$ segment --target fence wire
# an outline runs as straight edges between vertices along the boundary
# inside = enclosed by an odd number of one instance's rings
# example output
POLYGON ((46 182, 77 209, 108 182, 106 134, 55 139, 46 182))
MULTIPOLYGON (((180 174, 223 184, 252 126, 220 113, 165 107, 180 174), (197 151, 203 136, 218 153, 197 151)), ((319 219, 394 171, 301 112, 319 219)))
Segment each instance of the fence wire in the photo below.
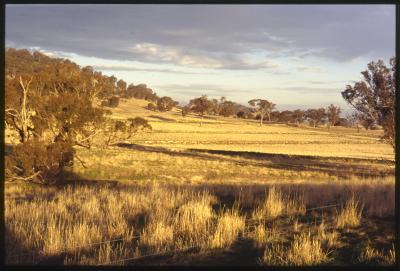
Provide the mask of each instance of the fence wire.
MULTIPOLYGON (((129 261, 134 261, 140 259, 157 256, 172 254, 193 249, 198 249, 202 246, 190 246, 192 247, 187 247, 175 250, 157 253, 143 255, 124 259, 117 260, 99 264, 97 265, 107 265, 119 263, 129 261)), ((107 240, 100 242, 90 243, 72 247, 60 249, 53 252, 67 252, 71 249, 86 247, 91 247, 100 245, 108 243, 112 243, 120 241, 125 241, 129 240, 140 239, 141 235, 137 235, 127 238, 122 238, 107 240)), ((261 223, 263 219, 268 218, 265 216, 261 218, 249 218, 245 220, 246 225, 249 221, 250 223, 252 220, 254 224, 247 225, 246 226, 248 230, 251 227, 256 227, 260 223, 261 223)), ((6 256, 6 258, 13 258, 25 256, 33 256, 40 255, 40 252, 36 251, 21 254, 17 254, 6 256)), ((316 210, 337 207, 343 204, 332 204, 330 205, 320 206, 306 209, 305 212, 316 210)), ((244 232, 242 237, 239 236, 238 239, 242 238, 247 234, 251 232, 249 230, 244 232)), ((280 216, 275 218, 274 220, 284 217, 285 216, 280 216)), ((309 223, 316 223, 313 221, 309 223)))

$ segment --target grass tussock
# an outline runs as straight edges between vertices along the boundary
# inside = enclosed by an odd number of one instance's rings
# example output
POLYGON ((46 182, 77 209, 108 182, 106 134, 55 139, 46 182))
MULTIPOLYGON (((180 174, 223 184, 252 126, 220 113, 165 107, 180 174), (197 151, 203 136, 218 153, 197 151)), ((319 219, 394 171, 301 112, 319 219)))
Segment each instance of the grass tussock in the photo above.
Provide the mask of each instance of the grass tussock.
POLYGON ((279 189, 274 186, 272 186, 269 190, 267 195, 264 201, 260 205, 256 207, 252 213, 252 219, 258 220, 267 219, 274 219, 282 215, 286 215, 290 216, 300 214, 304 214, 306 210, 305 205, 303 198, 295 195, 291 197, 282 195, 284 194, 279 189))
POLYGON ((359 202, 355 200, 355 199, 353 195, 346 203, 344 207, 338 215, 336 219, 336 227, 340 229, 350 227, 355 227, 359 225, 361 219, 363 207, 359 202))
POLYGON ((368 264, 377 264, 390 265, 394 265, 396 260, 395 256, 395 252, 394 243, 391 248, 391 249, 386 252, 388 253, 386 253, 382 250, 380 251, 373 247, 370 241, 368 240, 361 248, 360 253, 357 259, 359 263, 368 264))
MULTIPOLYGON (((294 265, 323 264, 329 260, 325 250, 342 249, 341 231, 336 231, 338 219, 322 221, 317 228, 304 220, 305 201, 298 195, 302 192, 291 187, 285 190, 284 186, 271 187, 264 197, 265 186, 242 191, 242 187, 234 186, 226 188, 207 186, 192 187, 152 184, 142 185, 120 185, 113 187, 106 185, 71 185, 64 188, 48 187, 44 188, 28 186, 7 185, 5 192, 5 222, 6 260, 8 264, 19 263, 30 264, 40 262, 50 262, 60 264, 100 264, 104 263, 123 264, 120 259, 138 257, 148 254, 171 251, 192 247, 215 252, 226 249, 237 249, 243 242, 231 245, 242 238, 252 241, 256 249, 265 248, 262 260, 264 264, 279 265, 294 265), (218 209, 218 204, 227 199, 236 202, 231 209, 218 209), (13 255, 34 251, 38 254, 34 257, 13 257, 13 255), (272 213, 281 213, 271 222, 272 213), (311 231, 312 236, 301 233, 311 231), (259 218, 251 221, 244 218, 259 218), (117 242, 106 241, 123 239, 117 242), (100 242, 106 242, 98 245, 92 245, 100 242), (294 241, 290 238, 295 233, 294 241)), ((387 264, 394 263, 394 250, 377 251, 370 247, 360 257, 360 261, 387 264)), ((338 218, 345 217, 347 225, 352 213, 361 218, 361 206, 353 197, 347 202, 338 218)), ((312 200, 319 190, 313 190, 306 195, 307 201, 312 200)))
POLYGON ((281 240, 282 237, 278 231, 275 226, 273 226, 269 228, 267 227, 263 224, 258 224, 260 225, 255 226, 253 230, 249 233, 248 237, 254 242, 254 246, 257 248, 262 248, 266 246, 267 244, 281 240))
POLYGON ((317 238, 321 241, 323 245, 330 248, 337 247, 339 243, 339 233, 334 230, 331 231, 327 230, 327 226, 325 222, 323 220, 318 227, 317 232, 317 238))
POLYGON ((264 254, 262 258, 262 263, 268 265, 285 265, 304 266, 317 265, 325 263, 329 261, 328 253, 323 250, 321 241, 316 237, 312 237, 310 233, 306 234, 305 233, 294 236, 294 240, 288 249, 285 249, 282 244, 275 244, 265 249, 264 254))
POLYGON ((155 252, 160 252, 164 251, 169 250, 173 242, 174 238, 173 227, 167 224, 163 221, 152 220, 144 229, 141 235, 140 243, 141 247, 147 247, 146 251, 155 252))
POLYGON ((222 212, 218 218, 216 228, 214 233, 211 238, 210 243, 210 248, 222 248, 230 246, 244 230, 245 226, 245 218, 240 215, 238 208, 233 208, 222 212))
POLYGON ((305 265, 315 265, 327 262, 328 258, 328 253, 323 250, 321 241, 317 237, 312 237, 310 233, 306 234, 296 235, 292 244, 289 251, 287 258, 288 262, 292 265, 300 266, 305 265))
POLYGON ((182 245, 186 247, 189 246, 205 246, 209 238, 209 234, 212 230, 213 224, 213 219, 215 215, 211 206, 213 199, 209 195, 205 194, 198 200, 191 201, 181 206, 178 210, 173 222, 174 233, 179 240, 181 240, 182 245))

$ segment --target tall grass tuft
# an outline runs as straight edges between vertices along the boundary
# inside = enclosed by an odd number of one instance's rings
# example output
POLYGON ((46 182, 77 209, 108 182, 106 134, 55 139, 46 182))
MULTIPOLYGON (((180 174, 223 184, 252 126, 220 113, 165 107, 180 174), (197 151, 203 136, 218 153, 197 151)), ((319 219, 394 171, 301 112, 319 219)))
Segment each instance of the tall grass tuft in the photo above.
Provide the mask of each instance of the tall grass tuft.
POLYGON ((306 234, 305 233, 294 236, 294 240, 289 248, 285 249, 282 244, 274 244, 264 250, 264 254, 261 260, 263 264, 270 265, 284 265, 305 266, 316 265, 325 263, 329 261, 328 253, 322 249, 322 245, 320 240, 316 237, 312 237, 310 233, 306 234))
POLYGON ((209 234, 212 230, 212 221, 214 214, 211 205, 212 198, 208 195, 204 194, 199 200, 193 200, 179 207, 174 219, 173 224, 174 233, 176 237, 183 246, 203 246, 207 245, 209 234))
POLYGON ((302 233, 304 234, 296 235, 288 253, 287 260, 290 265, 300 266, 309 265, 315 265, 323 263, 328 260, 328 256, 327 252, 323 251, 321 242, 318 238, 312 237, 310 233, 306 234, 302 233))
POLYGON ((210 240, 210 248, 222 248, 230 246, 244 230, 245 226, 245 217, 241 216, 237 207, 232 209, 222 212, 218 218, 218 219, 215 231, 210 240))
POLYGON ((363 207, 359 202, 355 200, 354 195, 346 202, 346 203, 344 207, 338 215, 336 219, 336 224, 337 228, 342 229, 340 228, 354 227, 359 225, 361 219, 363 207))

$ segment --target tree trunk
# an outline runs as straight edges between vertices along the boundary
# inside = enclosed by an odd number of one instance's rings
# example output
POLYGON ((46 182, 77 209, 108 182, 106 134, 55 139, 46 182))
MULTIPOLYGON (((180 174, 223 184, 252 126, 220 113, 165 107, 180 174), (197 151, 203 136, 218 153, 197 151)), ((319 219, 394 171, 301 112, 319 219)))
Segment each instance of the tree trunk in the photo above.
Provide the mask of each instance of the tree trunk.
POLYGON ((263 120, 263 116, 261 113, 260 118, 260 128, 262 126, 263 120))
POLYGON ((200 128, 202 126, 203 116, 204 115, 201 115, 200 128))
POLYGON ((27 95, 29 88, 30 83, 32 79, 25 86, 22 80, 21 76, 19 82, 22 89, 23 95, 22 95, 21 114, 20 112, 21 118, 21 128, 20 135, 22 144, 28 140, 28 125, 30 118, 30 117, 27 111, 27 104, 26 106, 27 100, 27 95))

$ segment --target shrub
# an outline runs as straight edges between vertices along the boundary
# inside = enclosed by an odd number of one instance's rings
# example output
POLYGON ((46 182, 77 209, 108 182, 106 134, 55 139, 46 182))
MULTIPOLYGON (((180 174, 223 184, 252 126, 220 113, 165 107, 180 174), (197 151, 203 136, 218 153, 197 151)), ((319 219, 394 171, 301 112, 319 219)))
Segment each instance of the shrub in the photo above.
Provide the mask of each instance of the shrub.
POLYGON ((108 106, 110 107, 114 107, 112 108, 118 107, 119 103, 119 97, 117 96, 113 96, 109 98, 108 101, 108 106))
POLYGON ((182 116, 184 117, 189 114, 190 110, 190 107, 186 106, 184 106, 181 111, 182 116))
POLYGON ((178 104, 178 102, 175 102, 172 98, 165 96, 163 97, 158 99, 157 101, 157 105, 156 107, 160 112, 164 112, 172 110, 172 108, 178 104))
POLYGON ((148 103, 147 108, 147 109, 152 111, 156 111, 157 108, 155 104, 153 103, 148 103))
POLYGON ((69 143, 61 141, 55 142, 47 145, 37 140, 31 140, 24 143, 21 143, 15 146, 12 154, 5 157, 6 173, 7 178, 9 181, 18 180, 50 184, 48 183, 54 183, 60 180, 61 173, 63 172, 65 166, 72 165, 74 153, 73 147, 69 143))

